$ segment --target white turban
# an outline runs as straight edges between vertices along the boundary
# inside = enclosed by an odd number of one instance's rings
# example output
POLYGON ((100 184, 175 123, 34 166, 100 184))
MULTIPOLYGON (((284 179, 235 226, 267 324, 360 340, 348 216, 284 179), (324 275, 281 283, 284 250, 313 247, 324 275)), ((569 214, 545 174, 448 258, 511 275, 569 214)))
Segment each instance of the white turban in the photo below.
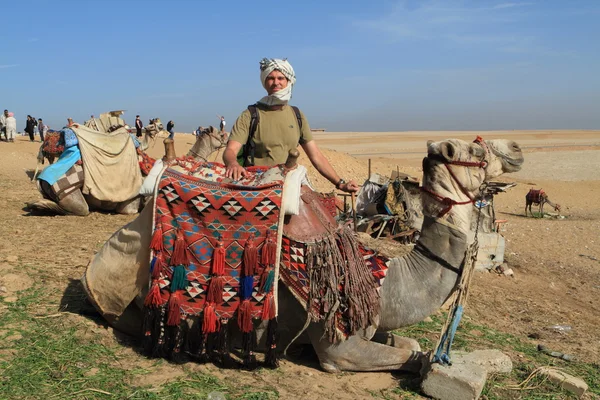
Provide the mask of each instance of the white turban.
POLYGON ((260 77, 262 85, 266 89, 265 81, 267 77, 272 71, 277 70, 281 72, 288 80, 288 84, 287 87, 272 94, 264 97, 257 102, 270 106, 273 105, 282 105, 287 104, 291 97, 293 87, 296 81, 295 73, 290 63, 284 59, 271 59, 263 58, 260 62, 260 68, 261 70, 260 77))

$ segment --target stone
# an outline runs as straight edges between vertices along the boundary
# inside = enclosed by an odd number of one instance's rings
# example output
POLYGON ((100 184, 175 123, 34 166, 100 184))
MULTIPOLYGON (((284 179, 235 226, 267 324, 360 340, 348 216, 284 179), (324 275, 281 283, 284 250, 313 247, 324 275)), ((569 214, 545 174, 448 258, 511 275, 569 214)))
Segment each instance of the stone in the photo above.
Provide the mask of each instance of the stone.
POLYGON ((430 366, 430 370, 426 374, 421 386, 423 393, 430 397, 440 400, 474 400, 478 399, 484 387, 487 377, 487 371, 480 366, 473 364, 466 363, 462 364, 454 364, 450 366, 445 366, 435 363, 430 366))
POLYGON ((469 353, 460 351, 453 351, 451 354, 451 360, 453 364, 472 364, 477 365, 485 369, 489 374, 496 373, 508 374, 512 372, 513 364, 510 357, 498 350, 477 350, 469 353))
POLYGON ((556 369, 542 367, 540 370, 540 374, 547 377, 549 380, 558 386, 580 397, 584 395, 588 389, 588 386, 581 378, 575 377, 564 372, 556 369))
POLYGON ((13 303, 18 301, 18 297, 14 296, 9 296, 11 297, 6 297, 4 298, 4 302, 9 303, 13 303))
POLYGON ((18 260, 18 256, 15 256, 14 255, 6 257, 6 261, 9 262, 17 262, 18 260))

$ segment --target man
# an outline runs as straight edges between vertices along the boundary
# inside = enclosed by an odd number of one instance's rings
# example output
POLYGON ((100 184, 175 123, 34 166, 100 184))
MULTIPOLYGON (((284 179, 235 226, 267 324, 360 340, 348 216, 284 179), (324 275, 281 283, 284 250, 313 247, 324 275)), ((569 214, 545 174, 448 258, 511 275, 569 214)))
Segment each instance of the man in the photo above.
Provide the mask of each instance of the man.
MULTIPOLYGON (((299 112, 302 121, 298 121, 295 110, 288 103, 296 80, 294 71, 290 63, 285 60, 264 58, 260 63, 260 80, 268 95, 258 101, 256 105, 259 121, 255 131, 253 141, 255 146, 254 163, 258 166, 270 166, 285 163, 290 149, 296 149, 299 143, 309 158, 313 166, 338 189, 349 193, 358 191, 359 187, 353 180, 347 182, 338 175, 319 149, 312 136, 308 122, 303 113, 299 112)), ((237 119, 231 131, 230 136, 223 158, 226 168, 226 176, 236 180, 248 173, 238 161, 237 157, 239 152, 248 141, 250 131, 251 115, 250 110, 245 110, 237 119)))
POLYGON ((5 109, 2 115, 0 115, 0 140, 2 136, 3 133, 7 142, 8 140, 6 128, 6 119, 8 116, 8 110, 5 109))
POLYGON ((29 115, 28 114, 26 124, 25 131, 29 136, 31 142, 35 141, 34 140, 34 122, 33 118, 29 115))
POLYGON ((175 124, 171 119, 167 124, 167 130, 169 133, 169 139, 173 139, 174 137, 174 133, 173 129, 175 125, 175 124))
POLYGON ((13 113, 11 112, 7 112, 7 116, 5 122, 7 141, 12 142, 14 142, 14 138, 16 135, 16 131, 17 127, 16 120, 13 113))
POLYGON ((226 123, 224 116, 221 116, 220 119, 220 123, 219 128, 222 135, 225 129, 226 123))
POLYGON ((142 132, 143 124, 141 120, 139 115, 136 115, 135 128, 136 126, 136 135, 137 137, 141 137, 142 136, 142 132))
POLYGON ((42 144, 44 141, 44 136, 47 132, 48 131, 48 127, 44 124, 42 119, 40 117, 38 120, 38 128, 40 137, 42 144))

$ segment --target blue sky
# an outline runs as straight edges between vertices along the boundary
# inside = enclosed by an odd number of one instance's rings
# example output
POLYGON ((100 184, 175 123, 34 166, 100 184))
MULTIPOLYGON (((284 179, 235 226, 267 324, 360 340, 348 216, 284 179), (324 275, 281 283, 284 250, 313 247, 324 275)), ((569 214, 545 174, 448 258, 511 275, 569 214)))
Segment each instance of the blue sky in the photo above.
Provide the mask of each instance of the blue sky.
POLYGON ((312 127, 336 131, 465 130, 518 129, 600 129, 600 0, 466 1, 307 0, 294 2, 274 1, 193 1, 121 0, 35 1, 19 0, 2 5, 0 68, 0 108, 14 111, 21 131, 27 114, 44 118, 52 128, 61 128, 69 115, 79 122, 107 110, 126 109, 125 119, 131 124, 138 113, 145 123, 151 116, 176 122, 176 131, 190 131, 199 125, 218 124, 216 114, 225 115, 230 127, 241 111, 264 95, 257 64, 262 57, 288 58, 294 67, 298 79, 291 102, 303 109, 312 127))

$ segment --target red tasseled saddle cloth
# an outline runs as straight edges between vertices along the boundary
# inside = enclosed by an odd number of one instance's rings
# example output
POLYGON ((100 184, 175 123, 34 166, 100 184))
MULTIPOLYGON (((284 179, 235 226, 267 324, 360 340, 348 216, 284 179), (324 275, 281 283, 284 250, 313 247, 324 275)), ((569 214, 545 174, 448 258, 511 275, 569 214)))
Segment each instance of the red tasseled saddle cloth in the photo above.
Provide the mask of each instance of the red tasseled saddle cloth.
POLYGON ((61 155, 64 150, 64 144, 61 140, 61 131, 48 131, 45 137, 44 136, 44 141, 42 147, 42 151, 48 153, 57 154, 61 155))
POLYGON ((530 190, 527 194, 527 199, 533 203, 540 203, 542 197, 545 193, 543 189, 535 190, 537 189, 530 189, 530 190))
POLYGON ((183 352, 193 356, 216 354, 221 361, 227 357, 226 340, 229 322, 233 319, 244 336, 244 362, 252 364, 254 356, 252 350, 253 319, 268 321, 266 363, 276 366, 276 316, 275 297, 277 256, 281 260, 279 267, 280 278, 309 312, 310 318, 315 321, 327 319, 326 333, 332 342, 342 340, 349 334, 370 324, 378 312, 378 289, 383 281, 387 268, 385 261, 360 245, 348 229, 338 229, 330 214, 335 212, 335 198, 324 196, 304 197, 302 204, 314 212, 320 208, 319 218, 329 221, 324 229, 316 229, 309 238, 302 236, 303 229, 294 229, 294 220, 281 215, 284 177, 283 168, 249 167, 250 174, 234 185, 223 179, 225 168, 221 164, 196 162, 189 158, 176 159, 160 178, 155 199, 154 226, 152 241, 151 288, 145 300, 144 334, 146 351, 155 355, 177 357, 183 352), (218 336, 218 346, 208 344, 212 335, 218 336), (282 240, 278 250, 278 236, 282 240))

